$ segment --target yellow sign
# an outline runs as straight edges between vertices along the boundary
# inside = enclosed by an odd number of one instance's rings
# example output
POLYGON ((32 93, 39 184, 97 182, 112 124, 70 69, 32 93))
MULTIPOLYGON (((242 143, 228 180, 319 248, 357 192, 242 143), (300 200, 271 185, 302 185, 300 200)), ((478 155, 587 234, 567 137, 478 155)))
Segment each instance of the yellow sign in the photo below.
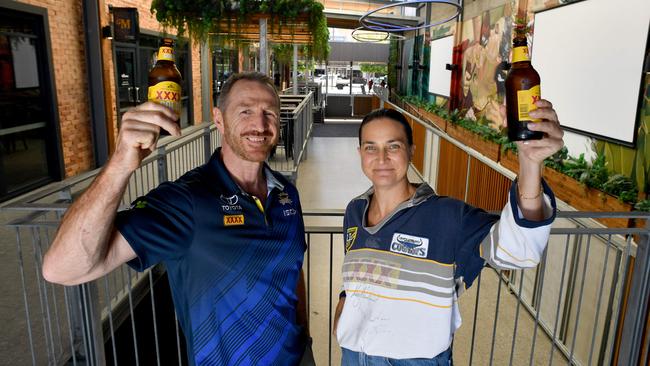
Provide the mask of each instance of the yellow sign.
POLYGON ((225 226, 244 225, 244 215, 224 215, 224 224, 225 226))

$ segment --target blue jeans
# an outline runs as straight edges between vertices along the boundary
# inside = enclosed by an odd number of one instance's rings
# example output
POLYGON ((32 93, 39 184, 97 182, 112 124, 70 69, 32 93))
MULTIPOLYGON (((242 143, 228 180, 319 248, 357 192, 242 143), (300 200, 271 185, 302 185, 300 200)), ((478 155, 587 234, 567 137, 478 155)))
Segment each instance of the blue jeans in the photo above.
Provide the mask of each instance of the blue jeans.
POLYGON ((352 351, 342 347, 342 358, 341 365, 344 366, 453 366, 452 357, 452 352, 450 348, 431 359, 422 358, 404 359, 396 359, 378 356, 371 356, 364 353, 352 351))

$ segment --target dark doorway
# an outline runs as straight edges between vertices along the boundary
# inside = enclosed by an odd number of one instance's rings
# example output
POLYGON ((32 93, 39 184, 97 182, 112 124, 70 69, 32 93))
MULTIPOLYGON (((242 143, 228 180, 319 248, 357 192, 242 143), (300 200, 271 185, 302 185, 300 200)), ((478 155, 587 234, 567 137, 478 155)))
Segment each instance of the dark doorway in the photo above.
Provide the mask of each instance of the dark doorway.
POLYGON ((222 48, 218 48, 212 51, 212 76, 213 84, 212 82, 213 92, 213 105, 216 106, 218 97, 220 94, 221 88, 229 76, 236 72, 239 69, 238 64, 238 55, 237 50, 234 50, 222 48))
POLYGON ((62 164, 54 88, 51 67, 51 56, 49 52, 46 22, 46 10, 21 4, 16 4, 14 9, 0 7, 0 202, 48 183, 62 178, 62 164))

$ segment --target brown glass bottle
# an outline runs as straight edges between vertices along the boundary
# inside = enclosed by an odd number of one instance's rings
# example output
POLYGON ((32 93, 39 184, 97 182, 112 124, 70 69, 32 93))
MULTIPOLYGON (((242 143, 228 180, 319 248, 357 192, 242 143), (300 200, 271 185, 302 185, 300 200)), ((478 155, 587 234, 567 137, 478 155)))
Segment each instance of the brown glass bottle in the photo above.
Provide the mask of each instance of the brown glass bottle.
MULTIPOLYGON (((174 54, 173 49, 174 43, 172 39, 164 38, 158 51, 157 56, 157 60, 154 66, 150 71, 148 77, 148 100, 166 106, 171 109, 179 116, 180 116, 182 106, 181 102, 182 88, 181 90, 182 77, 174 62, 174 54)), ((168 135, 167 130, 161 129, 161 135, 168 135)))
POLYGON ((509 141, 515 141, 537 139, 541 139, 544 134, 538 131, 532 131, 527 128, 528 124, 538 122, 541 120, 531 118, 527 113, 537 108, 535 102, 540 99, 541 95, 540 90, 540 77, 536 70, 532 67, 529 56, 526 37, 522 34, 517 34, 513 41, 513 52, 511 68, 505 81, 508 134, 509 141))

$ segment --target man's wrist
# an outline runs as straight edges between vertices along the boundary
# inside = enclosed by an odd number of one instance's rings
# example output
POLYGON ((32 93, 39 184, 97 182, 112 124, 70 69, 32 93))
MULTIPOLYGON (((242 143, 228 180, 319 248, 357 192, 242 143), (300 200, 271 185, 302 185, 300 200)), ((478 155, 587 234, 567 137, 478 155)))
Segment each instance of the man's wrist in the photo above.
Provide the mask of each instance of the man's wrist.
POLYGON ((111 156, 105 165, 104 168, 105 173, 110 175, 116 178, 128 178, 138 169, 139 165, 134 167, 123 163, 128 160, 118 154, 113 154, 115 155, 111 156))

